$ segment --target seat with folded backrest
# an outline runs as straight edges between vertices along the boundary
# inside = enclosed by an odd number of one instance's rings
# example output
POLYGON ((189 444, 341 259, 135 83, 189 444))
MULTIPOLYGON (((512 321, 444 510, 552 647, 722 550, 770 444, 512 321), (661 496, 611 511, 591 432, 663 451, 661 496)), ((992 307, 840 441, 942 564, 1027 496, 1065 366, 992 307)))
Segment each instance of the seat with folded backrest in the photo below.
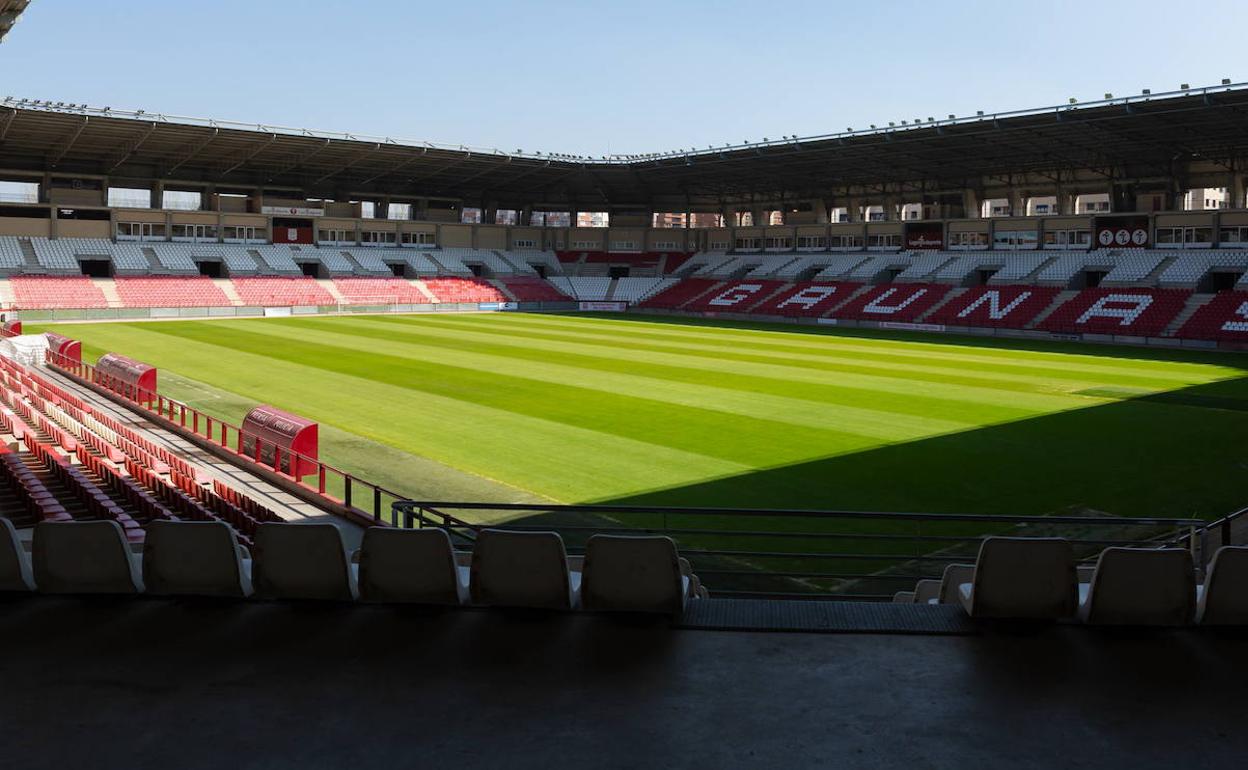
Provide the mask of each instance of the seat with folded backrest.
POLYGON ((485 529, 478 533, 474 547, 471 565, 470 592, 473 603, 491 606, 544 609, 574 609, 578 601, 580 573, 570 572, 565 548, 561 536, 552 532, 519 532, 485 529))
POLYGON ((893 596, 892 603, 899 603, 912 604, 915 600, 915 593, 912 591, 898 591, 893 596))
POLYGON ((365 530, 358 554, 359 592, 362 600, 372 602, 398 602, 443 605, 458 605, 468 602, 469 567, 458 565, 449 535, 443 530, 435 528, 409 529, 371 527, 365 530))
POLYGON ((959 601, 958 589, 961 584, 973 582, 975 564, 951 564, 946 566, 941 578, 938 598, 935 603, 957 605, 959 601))
POLYGON ((679 614, 684 610, 690 589, 690 577, 683 574, 676 546, 670 537, 662 536, 643 537, 596 535, 587 540, 583 563, 580 601, 585 609, 679 614))
POLYGON ((1204 585, 1197 588, 1198 596, 1197 622, 1202 625, 1230 625, 1241 626, 1248 625, 1248 546, 1225 546, 1218 549, 1210 563, 1204 585))
POLYGON ((223 522, 187 522, 155 520, 148 524, 143 553, 143 578, 147 592, 160 595, 188 595, 222 597, 246 597, 252 595, 251 562, 230 526, 223 522))
POLYGON ((43 593, 66 594, 135 594, 143 590, 140 568, 141 558, 132 552, 120 524, 111 520, 62 522, 40 521, 34 528, 32 554, 33 570, 37 589, 43 593))
POLYGON ((33 591, 35 587, 29 561, 13 523, 6 518, 0 518, 0 593, 23 593, 33 591))
POLYGON ((349 564, 341 533, 335 525, 327 523, 307 523, 265 522, 257 526, 254 541, 253 581, 257 597, 268 599, 351 601, 358 596, 354 565, 349 564))
POLYGON ((988 537, 982 542, 971 582, 959 585, 959 599, 969 615, 976 618, 1035 620, 1054 620, 1072 616, 1078 608, 1077 578, 1072 547, 1068 541, 1058 538, 1034 538, 988 537))
POLYGON ((924 579, 917 582, 915 588, 915 603, 925 604, 932 603, 938 603, 940 594, 941 581, 932 579, 924 579))
POLYGON ((1179 548, 1146 549, 1142 548, 1111 547, 1104 550, 1099 558, 1090 584, 1081 585, 1080 617, 1086 623, 1100 625, 1179 626, 1191 624, 1195 613, 1195 576, 1191 554, 1188 550, 1179 548))

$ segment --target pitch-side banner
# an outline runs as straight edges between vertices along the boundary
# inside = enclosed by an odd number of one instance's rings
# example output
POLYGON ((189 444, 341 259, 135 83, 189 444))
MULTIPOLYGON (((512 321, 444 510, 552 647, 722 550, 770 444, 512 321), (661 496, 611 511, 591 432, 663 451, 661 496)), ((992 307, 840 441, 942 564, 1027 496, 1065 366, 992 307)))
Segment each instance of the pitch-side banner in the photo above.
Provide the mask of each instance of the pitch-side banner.
POLYGON ((1129 215, 1127 216, 1100 216, 1095 218, 1095 246, 1102 248, 1143 248, 1149 246, 1149 216, 1129 215))
POLYGON ((627 302, 599 301, 581 301, 579 304, 579 310, 583 311, 604 312, 624 312, 627 308, 627 302))

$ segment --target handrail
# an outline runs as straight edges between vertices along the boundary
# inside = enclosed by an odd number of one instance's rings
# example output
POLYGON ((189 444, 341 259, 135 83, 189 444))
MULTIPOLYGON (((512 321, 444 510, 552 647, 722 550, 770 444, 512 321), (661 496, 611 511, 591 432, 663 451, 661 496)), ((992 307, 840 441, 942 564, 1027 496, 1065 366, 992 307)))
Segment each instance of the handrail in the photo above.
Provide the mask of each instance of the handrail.
POLYGON ((282 447, 274 442, 166 396, 117 381, 97 371, 94 366, 47 350, 46 361, 49 367, 109 396, 124 401, 129 408, 143 411, 167 428, 188 433, 242 460, 274 473, 323 499, 326 503, 340 508, 363 523, 384 525, 384 513, 389 503, 404 499, 403 495, 337 468, 325 462, 282 447), (304 476, 294 475, 300 466, 313 468, 304 476), (273 463, 263 460, 271 443, 273 463), (244 452, 244 444, 250 445, 250 451, 244 452))
POLYGON ((561 535, 570 554, 580 552, 589 537, 596 534, 662 534, 672 538, 715 595, 861 599, 874 598, 908 588, 919 578, 939 578, 946 564, 973 562, 981 539, 992 534, 1060 535, 1068 539, 1082 563, 1091 563, 1103 548, 1118 545, 1153 547, 1180 544, 1191 548, 1198 564, 1204 565, 1206 521, 1184 517, 1042 516, 843 510, 497 503, 402 500, 392 504, 390 524, 403 528, 443 528, 461 547, 469 547, 484 527, 521 531, 554 531, 561 535), (462 513, 474 511, 516 515, 494 523, 466 521, 462 513), (876 524, 875 532, 861 528, 867 521, 876 524), (543 520, 523 521, 526 514, 543 520))

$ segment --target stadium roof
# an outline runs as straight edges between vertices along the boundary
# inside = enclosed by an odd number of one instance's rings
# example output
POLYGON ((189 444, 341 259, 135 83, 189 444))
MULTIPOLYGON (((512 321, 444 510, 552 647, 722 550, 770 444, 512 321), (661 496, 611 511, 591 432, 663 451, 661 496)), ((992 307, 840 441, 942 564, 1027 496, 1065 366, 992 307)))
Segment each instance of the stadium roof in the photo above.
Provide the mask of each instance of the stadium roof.
POLYGON ((0 0, 0 41, 2 41, 7 34, 17 22, 21 14, 29 4, 30 0, 0 0))
POLYGON ((509 205, 571 203, 578 208, 677 205, 699 207, 767 200, 831 199, 874 192, 932 192, 982 188, 987 180, 1013 180, 1029 175, 1057 181, 1077 171, 1097 179, 1122 181, 1180 176, 1186 163, 1204 162, 1229 173, 1248 167, 1248 83, 1218 86, 965 118, 923 119, 880 128, 705 149, 596 158, 444 145, 428 142, 194 118, 7 97, 0 104, 0 169, 108 176, 113 180, 165 180, 222 187, 292 189, 339 200, 347 196, 451 197, 509 205))

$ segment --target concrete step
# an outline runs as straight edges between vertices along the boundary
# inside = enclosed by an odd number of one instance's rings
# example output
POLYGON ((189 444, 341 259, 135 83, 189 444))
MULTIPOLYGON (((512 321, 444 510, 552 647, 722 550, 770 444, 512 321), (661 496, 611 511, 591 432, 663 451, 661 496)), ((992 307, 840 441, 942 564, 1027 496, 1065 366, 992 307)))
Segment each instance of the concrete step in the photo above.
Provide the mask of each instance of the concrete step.
POLYGON ((422 293, 426 297, 429 304, 433 304, 438 302, 437 298, 432 293, 426 285, 423 280, 417 279, 411 279, 408 282, 422 293))
POLYGON ((924 322, 953 300, 967 292, 968 288, 959 287, 955 288, 933 306, 915 319, 920 323, 924 322))
POLYGON ((232 281, 226 278, 212 279, 215 286, 225 294, 233 306, 241 306, 245 303, 238 294, 232 281))
POLYGON ((341 304, 350 304, 346 297, 341 294, 338 290, 332 279, 316 279, 316 281, 325 291, 331 295, 336 303, 341 304))
POLYGON ((0 308, 12 308, 16 303, 16 297, 9 279, 4 279, 0 281, 0 308))
POLYGON ((92 278, 91 281, 103 294, 110 308, 119 308, 125 306, 117 291, 116 284, 114 280, 110 278, 92 278))
POLYGON ((30 239, 26 238, 19 238, 18 242, 24 258, 27 270, 39 271, 39 262, 30 239))
POLYGON ((1216 295, 1212 293, 1194 294, 1189 297, 1184 307, 1180 312, 1162 332, 1160 336, 1165 337, 1173 337, 1192 316, 1202 307, 1210 302, 1216 295))
POLYGON ((1049 317, 1054 312, 1061 306, 1079 293, 1079 290, 1065 290, 1058 293, 1051 304, 1047 307, 1029 323, 1024 327, 1027 329, 1035 329, 1049 317))

